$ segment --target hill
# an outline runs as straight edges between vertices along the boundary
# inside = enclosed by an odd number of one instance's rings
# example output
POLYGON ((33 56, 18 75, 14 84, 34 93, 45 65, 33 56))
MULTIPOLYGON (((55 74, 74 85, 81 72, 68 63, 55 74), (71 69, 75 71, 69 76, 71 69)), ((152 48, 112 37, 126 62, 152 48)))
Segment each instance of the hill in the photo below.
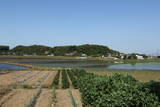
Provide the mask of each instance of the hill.
POLYGON ((88 56, 103 56, 101 55, 108 56, 110 54, 114 56, 115 55, 119 54, 119 52, 111 49, 109 47, 101 45, 85 44, 86 45, 81 45, 75 46, 77 45, 61 46, 52 47, 40 45, 23 46, 21 45, 17 46, 14 48, 8 51, 12 54, 17 55, 47 55, 64 56, 82 56, 80 55, 84 54, 88 56))

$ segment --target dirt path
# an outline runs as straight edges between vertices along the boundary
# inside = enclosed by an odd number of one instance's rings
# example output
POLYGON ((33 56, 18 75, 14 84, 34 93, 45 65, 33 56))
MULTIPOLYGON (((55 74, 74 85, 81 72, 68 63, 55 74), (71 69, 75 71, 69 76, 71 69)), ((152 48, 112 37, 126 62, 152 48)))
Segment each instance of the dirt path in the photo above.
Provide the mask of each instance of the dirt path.
POLYGON ((73 107, 71 101, 71 99, 69 95, 68 90, 64 90, 58 89, 60 90, 56 90, 56 96, 57 100, 56 107, 73 107))
POLYGON ((74 89, 72 82, 70 79, 70 78, 67 72, 66 71, 69 83, 71 89, 74 89))
POLYGON ((16 94, 14 94, 9 98, 2 104, 1 103, 0 107, 25 107, 25 103, 26 105, 30 100, 36 93, 37 90, 33 89, 35 90, 31 89, 33 90, 25 89, 17 89, 12 92, 16 94))
POLYGON ((51 95, 52 91, 53 90, 47 89, 43 89, 41 93, 39 98, 38 98, 35 106, 33 107, 48 107, 50 105, 52 98, 51 100, 52 96, 51 97, 52 93, 51 95))
POLYGON ((61 89, 63 84, 62 83, 62 71, 60 71, 59 82, 59 89, 61 89))
POLYGON ((80 93, 78 89, 72 89, 71 91, 73 96, 76 101, 76 102, 78 105, 78 107, 83 107, 82 104, 81 97, 80 93))

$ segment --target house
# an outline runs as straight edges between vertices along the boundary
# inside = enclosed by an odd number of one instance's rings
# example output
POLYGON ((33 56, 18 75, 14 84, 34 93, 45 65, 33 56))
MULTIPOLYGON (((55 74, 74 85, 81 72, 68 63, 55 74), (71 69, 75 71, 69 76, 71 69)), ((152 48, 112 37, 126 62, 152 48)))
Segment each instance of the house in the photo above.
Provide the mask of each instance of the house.
POLYGON ((50 55, 46 55, 49 56, 54 56, 54 54, 48 54, 50 55))
POLYGON ((108 58, 111 58, 112 56, 112 54, 111 53, 107 53, 108 58))
POLYGON ((137 59, 144 59, 142 55, 136 55, 137 59))
POLYGON ((124 59, 125 55, 124 53, 120 53, 120 55, 119 53, 120 59, 124 59))
POLYGON ((65 56, 74 56, 77 52, 75 50, 74 52, 66 53, 65 56))
POLYGON ((82 54, 80 58, 81 59, 87 59, 87 55, 86 54, 82 54))

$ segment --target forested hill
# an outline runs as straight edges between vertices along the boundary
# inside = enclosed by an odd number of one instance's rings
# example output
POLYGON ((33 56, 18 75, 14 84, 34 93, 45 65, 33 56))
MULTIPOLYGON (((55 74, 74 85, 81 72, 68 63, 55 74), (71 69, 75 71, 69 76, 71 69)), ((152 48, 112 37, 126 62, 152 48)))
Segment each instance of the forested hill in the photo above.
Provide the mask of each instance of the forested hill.
POLYGON ((115 51, 106 46, 99 45, 95 45, 85 44, 86 45, 72 46, 58 46, 53 48, 55 56, 56 55, 64 55, 69 54, 67 55, 71 54, 70 55, 80 56, 81 54, 85 54, 89 56, 93 56, 106 55, 109 53, 115 54, 120 52, 116 51, 115 51))
POLYGON ((86 45, 81 45, 77 46, 75 45, 65 46, 61 46, 51 47, 39 45, 25 46, 17 46, 14 48, 8 51, 12 54, 19 55, 47 55, 64 56, 81 56, 82 54, 86 54, 88 56, 98 56, 105 55, 103 56, 110 54, 114 55, 120 53, 117 51, 115 51, 106 46, 100 45, 84 44, 86 45))

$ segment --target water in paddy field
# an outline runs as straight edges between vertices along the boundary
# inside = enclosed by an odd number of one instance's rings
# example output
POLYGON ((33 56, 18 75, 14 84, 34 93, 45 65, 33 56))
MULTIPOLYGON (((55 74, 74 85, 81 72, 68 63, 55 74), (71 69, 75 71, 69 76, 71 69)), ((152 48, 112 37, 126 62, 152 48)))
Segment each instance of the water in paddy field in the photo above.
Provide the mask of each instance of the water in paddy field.
POLYGON ((112 65, 108 67, 107 68, 107 69, 120 70, 149 70, 160 71, 160 62, 152 62, 148 63, 142 63, 128 64, 120 64, 112 65))
POLYGON ((27 68, 25 67, 23 67, 14 65, 4 64, 0 64, 0 70, 22 70, 27 68))
POLYGON ((129 70, 127 71, 136 70, 145 70, 160 71, 160 62, 156 62, 144 63, 126 64, 118 64, 103 62, 86 61, 75 61, 77 62, 71 61, 60 61, 56 62, 52 62, 48 63, 43 62, 39 63, 35 63, 33 64, 45 66, 61 67, 66 67, 77 68, 91 70, 129 70))

